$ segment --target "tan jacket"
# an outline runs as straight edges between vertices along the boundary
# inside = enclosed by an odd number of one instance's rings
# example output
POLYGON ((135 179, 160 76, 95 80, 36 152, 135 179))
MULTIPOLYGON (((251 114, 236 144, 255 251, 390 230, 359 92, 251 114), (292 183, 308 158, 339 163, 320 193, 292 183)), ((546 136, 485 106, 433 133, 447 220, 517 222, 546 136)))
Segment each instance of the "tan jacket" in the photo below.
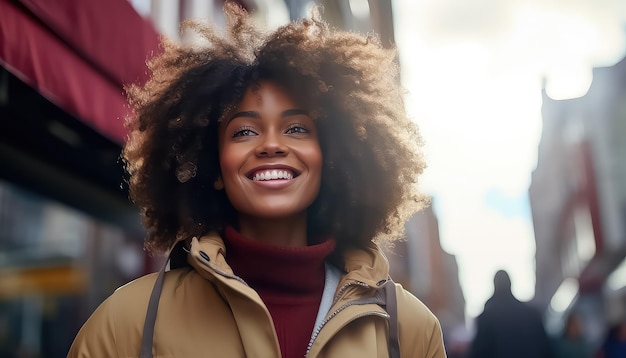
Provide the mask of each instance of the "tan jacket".
MULTIPOLYGON (((155 325, 153 349, 154 357, 194 358, 199 357, 257 357, 280 358, 281 354, 270 314, 257 293, 234 274, 225 261, 223 240, 216 236, 206 236, 199 239, 193 239, 188 259, 193 268, 176 269, 166 273, 155 325)), ((352 304, 358 299, 372 296, 388 278, 388 262, 377 249, 355 250, 346 255, 345 272, 337 287, 335 299, 319 331, 315 334, 306 357, 322 357, 361 358, 388 357, 387 338, 389 314, 377 304, 352 304)), ((79 332, 67 357, 139 357, 142 334, 148 301, 157 275, 150 274, 121 287, 98 307, 79 332)), ((439 322, 424 304, 397 284, 399 340, 402 357, 445 358, 445 354, 439 322)))

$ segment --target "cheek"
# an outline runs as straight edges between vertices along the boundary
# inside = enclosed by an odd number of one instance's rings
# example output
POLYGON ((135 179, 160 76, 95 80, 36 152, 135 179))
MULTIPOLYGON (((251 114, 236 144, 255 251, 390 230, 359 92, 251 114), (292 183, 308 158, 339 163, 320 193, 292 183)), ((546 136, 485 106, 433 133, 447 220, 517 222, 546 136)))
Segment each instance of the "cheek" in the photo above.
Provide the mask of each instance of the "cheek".
POLYGON ((312 173, 314 175, 321 179, 323 163, 323 157, 320 146, 316 146, 318 147, 313 147, 308 151, 306 153, 307 162, 309 169, 312 173))
POLYGON ((220 149, 219 158, 219 163, 221 171, 221 175, 224 180, 232 177, 237 174, 240 164, 240 159, 236 152, 231 150, 230 151, 227 145, 226 147, 220 149))
POLYGON ((239 203, 246 199, 242 190, 239 190, 240 186, 238 175, 240 164, 239 159, 235 153, 227 151, 221 151, 219 155, 219 160, 221 172, 221 176, 224 187, 223 189, 229 202, 239 211, 241 209, 239 203))

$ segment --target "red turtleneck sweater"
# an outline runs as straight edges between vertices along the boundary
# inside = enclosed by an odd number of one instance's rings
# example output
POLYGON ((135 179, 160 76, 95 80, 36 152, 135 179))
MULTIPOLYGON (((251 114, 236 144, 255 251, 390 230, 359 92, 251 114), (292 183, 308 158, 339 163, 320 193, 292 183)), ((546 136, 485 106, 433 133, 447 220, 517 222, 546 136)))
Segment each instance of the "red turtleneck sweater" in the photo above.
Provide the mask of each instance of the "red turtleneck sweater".
POLYGON ((227 226, 225 233, 226 258, 234 273, 257 291, 271 314, 278 338, 283 357, 304 357, 311 336, 318 311, 325 282, 325 260, 335 247, 335 239, 328 239, 318 244, 302 247, 284 247, 265 244, 243 236, 233 228, 227 226))

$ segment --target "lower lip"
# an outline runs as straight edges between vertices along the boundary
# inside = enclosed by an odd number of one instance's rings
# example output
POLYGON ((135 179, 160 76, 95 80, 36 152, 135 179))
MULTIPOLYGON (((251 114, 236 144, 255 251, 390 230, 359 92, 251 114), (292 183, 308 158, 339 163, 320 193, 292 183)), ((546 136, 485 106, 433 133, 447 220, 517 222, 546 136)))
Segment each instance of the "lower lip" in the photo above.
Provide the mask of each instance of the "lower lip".
POLYGON ((294 179, 287 180, 285 179, 277 179, 275 180, 253 181, 253 183, 260 186, 265 188, 278 189, 287 186, 292 183, 294 179))

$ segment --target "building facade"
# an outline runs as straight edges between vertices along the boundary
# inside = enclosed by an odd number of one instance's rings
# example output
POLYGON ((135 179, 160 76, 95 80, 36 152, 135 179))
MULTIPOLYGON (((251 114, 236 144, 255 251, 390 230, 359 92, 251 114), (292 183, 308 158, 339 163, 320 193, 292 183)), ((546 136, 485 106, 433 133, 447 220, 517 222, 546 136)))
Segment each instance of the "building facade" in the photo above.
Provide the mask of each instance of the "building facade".
POLYGON ((607 326, 615 321, 625 319, 623 291, 626 284, 626 276, 620 276, 620 265, 626 255, 626 160, 626 104, 626 61, 622 60, 616 66, 594 69, 594 81, 585 97, 561 101, 552 100, 543 94, 543 132, 538 153, 538 161, 529 190, 537 248, 537 277, 535 301, 546 309, 551 329, 558 330, 568 312, 575 311, 584 316, 587 336, 596 344, 601 338, 607 326))

